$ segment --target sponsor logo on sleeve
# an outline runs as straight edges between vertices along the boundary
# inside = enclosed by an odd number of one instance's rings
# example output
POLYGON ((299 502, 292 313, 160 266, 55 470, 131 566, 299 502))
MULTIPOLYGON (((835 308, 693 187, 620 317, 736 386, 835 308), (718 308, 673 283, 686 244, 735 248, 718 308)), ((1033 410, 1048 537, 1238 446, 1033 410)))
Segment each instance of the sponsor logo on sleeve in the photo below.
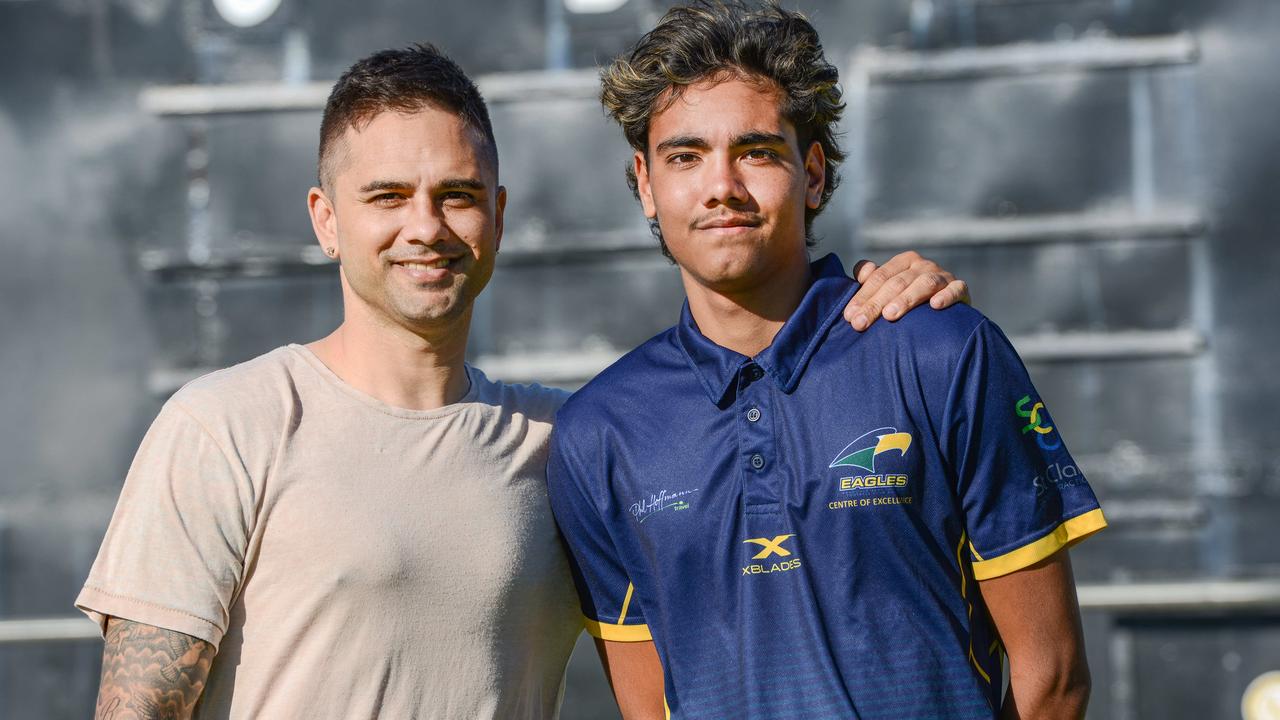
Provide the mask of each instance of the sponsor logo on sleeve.
POLYGON ((1025 395, 1015 404, 1015 412, 1017 416, 1027 421, 1021 429, 1021 434, 1035 433, 1036 442, 1042 450, 1049 451, 1055 450, 1061 447, 1061 440, 1052 425, 1047 410, 1042 402, 1037 400, 1033 403, 1030 395, 1025 395))
MULTIPOLYGON (((1021 428, 1021 435, 1032 435, 1040 449, 1047 452, 1057 450, 1062 447, 1062 441, 1052 422, 1043 402, 1033 399, 1031 395, 1025 395, 1015 403, 1014 412, 1024 423, 1021 428)), ((1049 463, 1035 475, 1032 482, 1038 499, 1052 488, 1060 489, 1087 484, 1086 480, 1078 467, 1068 460, 1049 463)))
POLYGON ((1069 462, 1055 462, 1046 467, 1034 477, 1033 484, 1037 498, 1041 496, 1052 487, 1060 489, 1087 484, 1086 480, 1077 466, 1069 462))

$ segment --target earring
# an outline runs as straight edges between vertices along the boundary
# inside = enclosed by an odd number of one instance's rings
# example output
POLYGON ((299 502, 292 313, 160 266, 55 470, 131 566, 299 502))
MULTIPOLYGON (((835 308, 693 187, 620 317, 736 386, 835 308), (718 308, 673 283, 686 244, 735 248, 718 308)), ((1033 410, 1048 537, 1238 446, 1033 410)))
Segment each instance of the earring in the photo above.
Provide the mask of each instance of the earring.
POLYGON ((326 247, 324 250, 325 254, 331 258, 336 258, 337 251, 335 247, 326 247))

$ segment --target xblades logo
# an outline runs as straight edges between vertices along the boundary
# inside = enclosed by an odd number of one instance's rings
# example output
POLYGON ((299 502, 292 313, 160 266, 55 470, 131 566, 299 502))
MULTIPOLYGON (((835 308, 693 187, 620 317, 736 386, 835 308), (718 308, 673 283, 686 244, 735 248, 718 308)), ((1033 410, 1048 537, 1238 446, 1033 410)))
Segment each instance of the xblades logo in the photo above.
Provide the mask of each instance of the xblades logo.
POLYGON ((763 547, 761 551, 752 557, 752 559, 765 559, 774 554, 784 557, 790 556, 791 552, 786 549, 781 547, 781 543, 794 536, 793 534, 775 536, 773 539, 763 538, 748 539, 743 542, 757 544, 763 547))
MULTIPOLYGON (((764 560, 776 555, 780 557, 792 557, 793 553, 788 549, 783 547, 783 543, 794 537, 794 534, 785 534, 767 538, 753 538, 742 541, 746 544, 752 544, 760 546, 761 550, 752 556, 751 560, 764 560)), ((746 576, 788 571, 801 567, 801 562, 799 558, 768 564, 760 563, 751 564, 742 568, 742 574, 746 576)))
POLYGON ((1029 394, 1016 402, 1015 411, 1018 416, 1030 420, 1021 430, 1022 435, 1034 431, 1037 443, 1042 449, 1048 451, 1055 450, 1061 447, 1061 441, 1051 442, 1047 436, 1055 430, 1052 426, 1047 424, 1049 420, 1047 410, 1042 402, 1036 401, 1028 411, 1025 406, 1032 402, 1029 394))

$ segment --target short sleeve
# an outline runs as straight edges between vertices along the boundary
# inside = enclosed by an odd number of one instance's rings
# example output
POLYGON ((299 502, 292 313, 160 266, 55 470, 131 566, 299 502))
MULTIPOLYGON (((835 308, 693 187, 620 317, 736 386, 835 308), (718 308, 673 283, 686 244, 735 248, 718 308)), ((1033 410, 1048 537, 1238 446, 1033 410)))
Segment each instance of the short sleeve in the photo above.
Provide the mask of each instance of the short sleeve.
POLYGON ((972 555, 974 577, 979 580, 1001 576, 1034 564, 1105 527, 1106 522, 1092 489, 1067 449, 1060 432, 1032 384, 1026 369, 1005 335, 985 318, 970 336, 963 349, 949 393, 946 412, 947 452, 955 473, 972 555))
POLYGON ((226 448, 178 402, 171 400, 161 411, 139 447, 97 557, 75 605, 103 627, 110 615, 187 634, 218 645, 226 630, 232 602, 240 584, 252 513, 252 488, 241 464, 232 462, 226 448))
POLYGON ((547 471, 549 496, 555 518, 569 550, 570 565, 588 633, 599 639, 626 642, 650 641, 652 637, 635 596, 635 589, 617 553, 608 529, 584 483, 604 481, 603 471, 588 474, 574 452, 571 434, 557 427, 553 432, 547 471))

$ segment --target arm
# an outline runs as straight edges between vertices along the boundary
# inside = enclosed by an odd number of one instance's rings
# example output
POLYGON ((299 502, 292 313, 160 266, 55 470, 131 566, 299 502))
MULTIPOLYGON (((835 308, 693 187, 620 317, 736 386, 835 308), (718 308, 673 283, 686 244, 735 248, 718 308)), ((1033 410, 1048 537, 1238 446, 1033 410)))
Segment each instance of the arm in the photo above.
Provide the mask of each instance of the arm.
POLYGON ((622 716, 624 720, 662 720, 665 716, 664 682, 662 668, 653 641, 641 642, 620 642, 594 639, 607 678, 612 688, 622 716))
POLYGON ((96 720, 188 720, 204 687, 216 650, 209 642, 177 632, 113 617, 107 621, 101 679, 95 714, 96 720))
POLYGON ((908 251, 897 255, 880 267, 866 259, 854 264, 853 275, 862 285, 844 310, 844 316, 858 332, 864 330, 881 315, 891 321, 897 320, 909 310, 928 301, 933 309, 943 309, 958 302, 970 303, 968 285, 937 264, 913 251, 908 251))
POLYGON ((1076 720, 1084 717, 1090 693, 1090 676, 1085 655, 1079 609, 1068 552, 1064 549, 1036 564, 1010 574, 978 582, 980 589, 1009 657, 1010 669, 1010 687, 1002 709, 1002 720, 1029 718, 1053 720, 1076 720))
POLYGON ((593 637, 605 672, 624 720, 663 720, 666 716, 663 669, 643 613, 643 594, 630 580, 624 556, 618 552, 609 526, 600 513, 584 477, 607 478, 607 469, 600 466, 600 444, 593 435, 597 424, 576 414, 572 399, 558 415, 547 466, 548 499, 568 551, 568 559, 581 604, 586 631, 593 637))

